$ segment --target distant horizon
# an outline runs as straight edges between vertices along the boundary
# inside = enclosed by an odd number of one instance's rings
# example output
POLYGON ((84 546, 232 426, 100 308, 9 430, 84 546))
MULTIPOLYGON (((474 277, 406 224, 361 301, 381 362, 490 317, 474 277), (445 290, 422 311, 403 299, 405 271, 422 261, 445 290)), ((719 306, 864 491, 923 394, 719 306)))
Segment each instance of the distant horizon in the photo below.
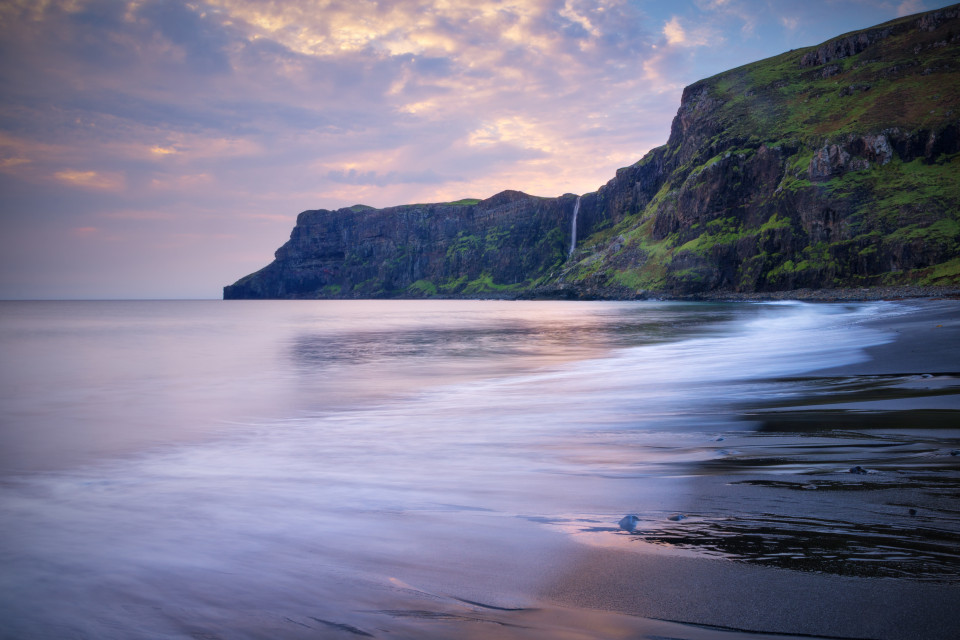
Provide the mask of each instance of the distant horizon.
POLYGON ((0 300, 217 300, 223 286, 265 266, 288 236, 300 211, 362 205, 377 207, 489 197, 508 188, 543 197, 592 192, 667 139, 683 88, 703 78, 902 16, 947 6, 952 2, 817 0, 786 8, 763 0, 683 0, 668 3, 621 0, 489 0, 439 7, 425 0, 356 2, 346 8, 325 0, 292 0, 265 6, 252 0, 98 2, 55 0, 43 5, 17 0, 0 6, 0 35, 5 43, 0 80, 0 300))

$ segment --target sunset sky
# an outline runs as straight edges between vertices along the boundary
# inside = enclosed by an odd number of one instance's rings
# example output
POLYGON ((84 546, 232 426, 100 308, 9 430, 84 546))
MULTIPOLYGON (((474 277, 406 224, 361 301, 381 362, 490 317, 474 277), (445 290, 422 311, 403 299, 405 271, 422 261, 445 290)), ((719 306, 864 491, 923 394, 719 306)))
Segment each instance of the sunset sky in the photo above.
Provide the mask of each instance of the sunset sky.
POLYGON ((508 188, 544 196, 592 191, 666 139, 684 86, 714 73, 904 15, 951 4, 934 0, 475 0, 195 0, 0 0, 0 298, 218 298, 224 285, 267 264, 288 235, 300 210, 363 204, 375 206, 487 197, 508 188))

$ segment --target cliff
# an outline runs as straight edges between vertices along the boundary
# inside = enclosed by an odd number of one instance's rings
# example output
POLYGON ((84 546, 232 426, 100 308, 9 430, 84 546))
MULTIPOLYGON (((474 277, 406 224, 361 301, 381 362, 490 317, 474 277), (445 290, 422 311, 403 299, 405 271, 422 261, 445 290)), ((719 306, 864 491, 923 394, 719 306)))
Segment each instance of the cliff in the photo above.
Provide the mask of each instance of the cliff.
POLYGON ((555 198, 539 198, 515 191, 505 191, 483 201, 467 200, 443 204, 408 205, 379 209, 359 205, 334 211, 324 210, 306 211, 300 214, 289 241, 277 250, 272 264, 224 289, 224 298, 426 297, 440 295, 510 295, 542 284, 545 275, 561 266, 568 256, 569 224, 577 198, 573 194, 555 198))
POLYGON ((373 209, 366 207, 304 212, 273 263, 224 289, 224 298, 455 296, 551 296, 632 297, 650 292, 675 295, 907 284, 924 286, 960 283, 960 4, 900 19, 722 73, 686 87, 667 142, 590 194, 543 198, 507 191, 486 200, 373 209), (576 208, 576 249, 569 253, 576 208))

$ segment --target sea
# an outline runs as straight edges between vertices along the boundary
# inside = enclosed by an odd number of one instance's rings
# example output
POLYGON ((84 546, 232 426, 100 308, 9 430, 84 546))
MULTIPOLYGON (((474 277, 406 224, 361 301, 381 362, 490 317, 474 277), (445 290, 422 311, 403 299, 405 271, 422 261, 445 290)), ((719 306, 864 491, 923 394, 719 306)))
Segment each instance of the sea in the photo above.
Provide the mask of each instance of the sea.
POLYGON ((809 395, 808 371, 866 360, 866 349, 893 339, 865 322, 910 311, 903 303, 758 303, 416 300, 412 301, 0 301, 0 638, 110 638, 525 637, 503 620, 512 612, 539 606, 537 592, 558 573, 572 544, 598 544, 630 532, 623 518, 679 519, 697 508, 684 479, 715 471, 715 462, 733 454, 727 443, 758 429, 751 409, 809 395))

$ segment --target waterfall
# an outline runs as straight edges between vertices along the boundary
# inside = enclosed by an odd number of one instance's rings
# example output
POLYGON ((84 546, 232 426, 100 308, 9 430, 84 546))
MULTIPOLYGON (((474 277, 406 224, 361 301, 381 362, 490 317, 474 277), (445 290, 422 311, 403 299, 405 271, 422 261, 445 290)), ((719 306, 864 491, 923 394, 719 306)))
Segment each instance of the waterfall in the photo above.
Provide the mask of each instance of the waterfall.
POLYGON ((576 245, 577 237, 577 218, 580 205, 581 197, 578 195, 573 211, 571 230, 571 241, 568 258, 572 255, 576 245))

